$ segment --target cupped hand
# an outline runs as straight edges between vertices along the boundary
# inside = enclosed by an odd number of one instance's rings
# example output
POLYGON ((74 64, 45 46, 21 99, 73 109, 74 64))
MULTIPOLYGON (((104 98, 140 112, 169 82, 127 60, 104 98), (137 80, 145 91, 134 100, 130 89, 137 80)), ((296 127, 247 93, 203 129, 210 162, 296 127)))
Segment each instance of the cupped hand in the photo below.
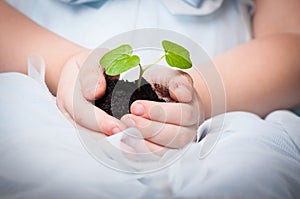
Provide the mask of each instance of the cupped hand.
MULTIPOLYGON (((168 149, 177 149, 182 148, 196 139, 197 128, 204 121, 204 112, 201 101, 194 90, 192 78, 186 72, 164 68, 148 71, 145 76, 145 77, 152 86, 159 97, 165 99, 168 103, 142 100, 135 101, 131 106, 131 114, 126 115, 120 120, 123 122, 129 127, 135 127, 140 131, 150 151, 157 153, 161 155, 168 149)), ((127 144, 134 150, 134 146, 130 146, 130 140, 127 144)))
POLYGON ((125 129, 126 127, 121 121, 109 115, 105 112, 93 105, 93 101, 101 97, 105 94, 106 84, 104 73, 104 69, 99 66, 99 59, 106 53, 106 49, 97 49, 92 52, 88 50, 79 53, 70 58, 63 67, 58 85, 57 98, 57 104, 59 108, 70 121, 77 126, 83 128, 96 132, 100 132, 107 135, 111 135, 125 129))

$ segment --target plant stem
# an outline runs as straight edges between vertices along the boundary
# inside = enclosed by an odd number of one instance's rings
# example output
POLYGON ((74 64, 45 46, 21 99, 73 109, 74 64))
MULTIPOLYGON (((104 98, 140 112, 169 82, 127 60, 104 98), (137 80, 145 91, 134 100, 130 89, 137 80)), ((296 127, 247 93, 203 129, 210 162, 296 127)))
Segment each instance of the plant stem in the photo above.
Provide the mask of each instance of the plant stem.
POLYGON ((143 73, 152 66, 160 62, 165 56, 165 54, 163 55, 158 59, 154 62, 146 66, 145 67, 143 73))
POLYGON ((142 77, 145 71, 147 70, 152 66, 160 62, 165 56, 165 54, 163 55, 158 59, 152 63, 144 67, 146 68, 142 69, 144 68, 140 65, 142 64, 139 64, 140 71, 139 75, 138 84, 138 89, 140 89, 142 77))
POLYGON ((140 90, 141 83, 143 72, 144 74, 144 71, 140 63, 139 65, 140 71, 139 75, 138 84, 138 89, 140 90))

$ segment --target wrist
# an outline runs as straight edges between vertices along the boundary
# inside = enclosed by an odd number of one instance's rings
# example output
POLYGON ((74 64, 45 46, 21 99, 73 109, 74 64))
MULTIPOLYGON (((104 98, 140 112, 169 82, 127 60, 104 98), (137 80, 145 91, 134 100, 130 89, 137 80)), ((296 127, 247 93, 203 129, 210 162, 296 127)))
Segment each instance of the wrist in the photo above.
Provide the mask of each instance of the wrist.
POLYGON ((57 48, 60 49, 64 49, 62 50, 57 51, 57 50, 56 46, 51 53, 45 57, 46 67, 46 83, 49 89, 53 95, 56 95, 57 91, 58 84, 61 74, 61 72, 65 64, 71 59, 78 54, 85 52, 89 52, 89 50, 80 46, 77 45, 70 42, 70 43, 61 48, 57 48))

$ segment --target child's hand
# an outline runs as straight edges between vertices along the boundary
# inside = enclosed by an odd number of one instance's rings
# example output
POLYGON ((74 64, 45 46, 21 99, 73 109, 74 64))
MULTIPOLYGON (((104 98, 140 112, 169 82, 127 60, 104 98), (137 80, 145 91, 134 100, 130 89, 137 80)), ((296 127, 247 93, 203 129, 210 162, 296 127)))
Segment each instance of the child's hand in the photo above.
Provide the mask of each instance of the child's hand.
POLYGON ((175 149, 183 147, 195 140, 197 128, 204 121, 204 111, 202 109, 200 100, 194 91, 192 78, 187 73, 170 69, 161 69, 157 70, 149 71, 145 78, 151 83, 158 95, 168 101, 168 103, 157 102, 140 100, 133 103, 131 107, 131 114, 125 116, 120 120, 123 122, 129 127, 136 127, 147 141, 148 148, 152 151, 157 151, 158 154, 165 151, 166 148, 171 148, 175 149))
POLYGON ((103 71, 103 69, 99 67, 99 58, 107 51, 103 49, 98 49, 93 51, 90 56, 91 51, 85 51, 77 54, 68 60, 62 70, 58 87, 57 98, 57 105, 67 118, 81 127, 108 135, 119 132, 125 128, 125 125, 123 124, 117 119, 109 115, 95 106, 90 102, 101 97, 104 95, 106 88, 106 83, 103 71), (89 56, 88 60, 85 59, 89 56))

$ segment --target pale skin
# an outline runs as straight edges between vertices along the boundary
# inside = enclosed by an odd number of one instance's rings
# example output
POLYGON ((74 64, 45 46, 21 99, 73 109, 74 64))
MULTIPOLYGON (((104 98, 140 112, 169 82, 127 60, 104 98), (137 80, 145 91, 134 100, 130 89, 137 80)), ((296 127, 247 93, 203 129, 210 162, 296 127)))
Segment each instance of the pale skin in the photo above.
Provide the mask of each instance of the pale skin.
MULTIPOLYGON (((46 75, 46 82, 52 93, 57 96, 57 102, 58 106, 70 120, 89 130, 110 135, 118 132, 132 125, 139 129, 148 141, 147 145, 151 151, 172 148, 180 148, 194 139, 197 126, 206 118, 212 117, 211 112, 210 95, 203 79, 191 70, 186 71, 189 75, 177 73, 171 78, 166 76, 171 97, 181 103, 162 104, 148 101, 137 101, 131 107, 132 114, 124 116, 120 121, 93 106, 89 101, 102 96, 106 88, 106 84, 103 77, 103 70, 99 68, 97 62, 91 63, 91 67, 83 72, 79 70, 83 62, 89 54, 89 50, 75 44, 39 26, 2 1, 0 1, 0 24, 2 28, 0 32, 0 44, 6 48, 0 48, 0 72, 6 72, 11 71, 27 73, 26 61, 28 54, 37 53, 44 57, 47 66, 46 75), (78 92, 78 110, 74 112, 72 104, 74 96, 73 92, 78 92), (159 107, 166 113, 163 118, 160 114, 153 114, 152 107, 159 107), (193 96, 192 84, 201 100, 196 100, 193 96), (78 80, 81 86, 80 90, 74 91, 75 85, 78 80), (89 118, 89 111, 95 112, 96 118, 89 118), (180 118, 176 112, 185 112, 185 117, 180 118), (150 136, 154 129, 159 129, 160 133, 150 136), (197 120, 185 119, 186 118, 195 118, 194 115, 200 116, 197 120), (173 143, 168 141, 174 139, 173 143), (178 132, 175 136, 173 132, 178 132)), ((248 42, 221 54, 212 59, 217 68, 223 81, 226 95, 226 111, 247 111, 255 113, 262 117, 274 110, 292 108, 300 105, 300 1, 296 0, 281 1, 267 0, 256 0, 256 11, 253 18, 253 39, 248 42)), ((106 50, 99 50, 97 55, 101 56, 106 50)))

